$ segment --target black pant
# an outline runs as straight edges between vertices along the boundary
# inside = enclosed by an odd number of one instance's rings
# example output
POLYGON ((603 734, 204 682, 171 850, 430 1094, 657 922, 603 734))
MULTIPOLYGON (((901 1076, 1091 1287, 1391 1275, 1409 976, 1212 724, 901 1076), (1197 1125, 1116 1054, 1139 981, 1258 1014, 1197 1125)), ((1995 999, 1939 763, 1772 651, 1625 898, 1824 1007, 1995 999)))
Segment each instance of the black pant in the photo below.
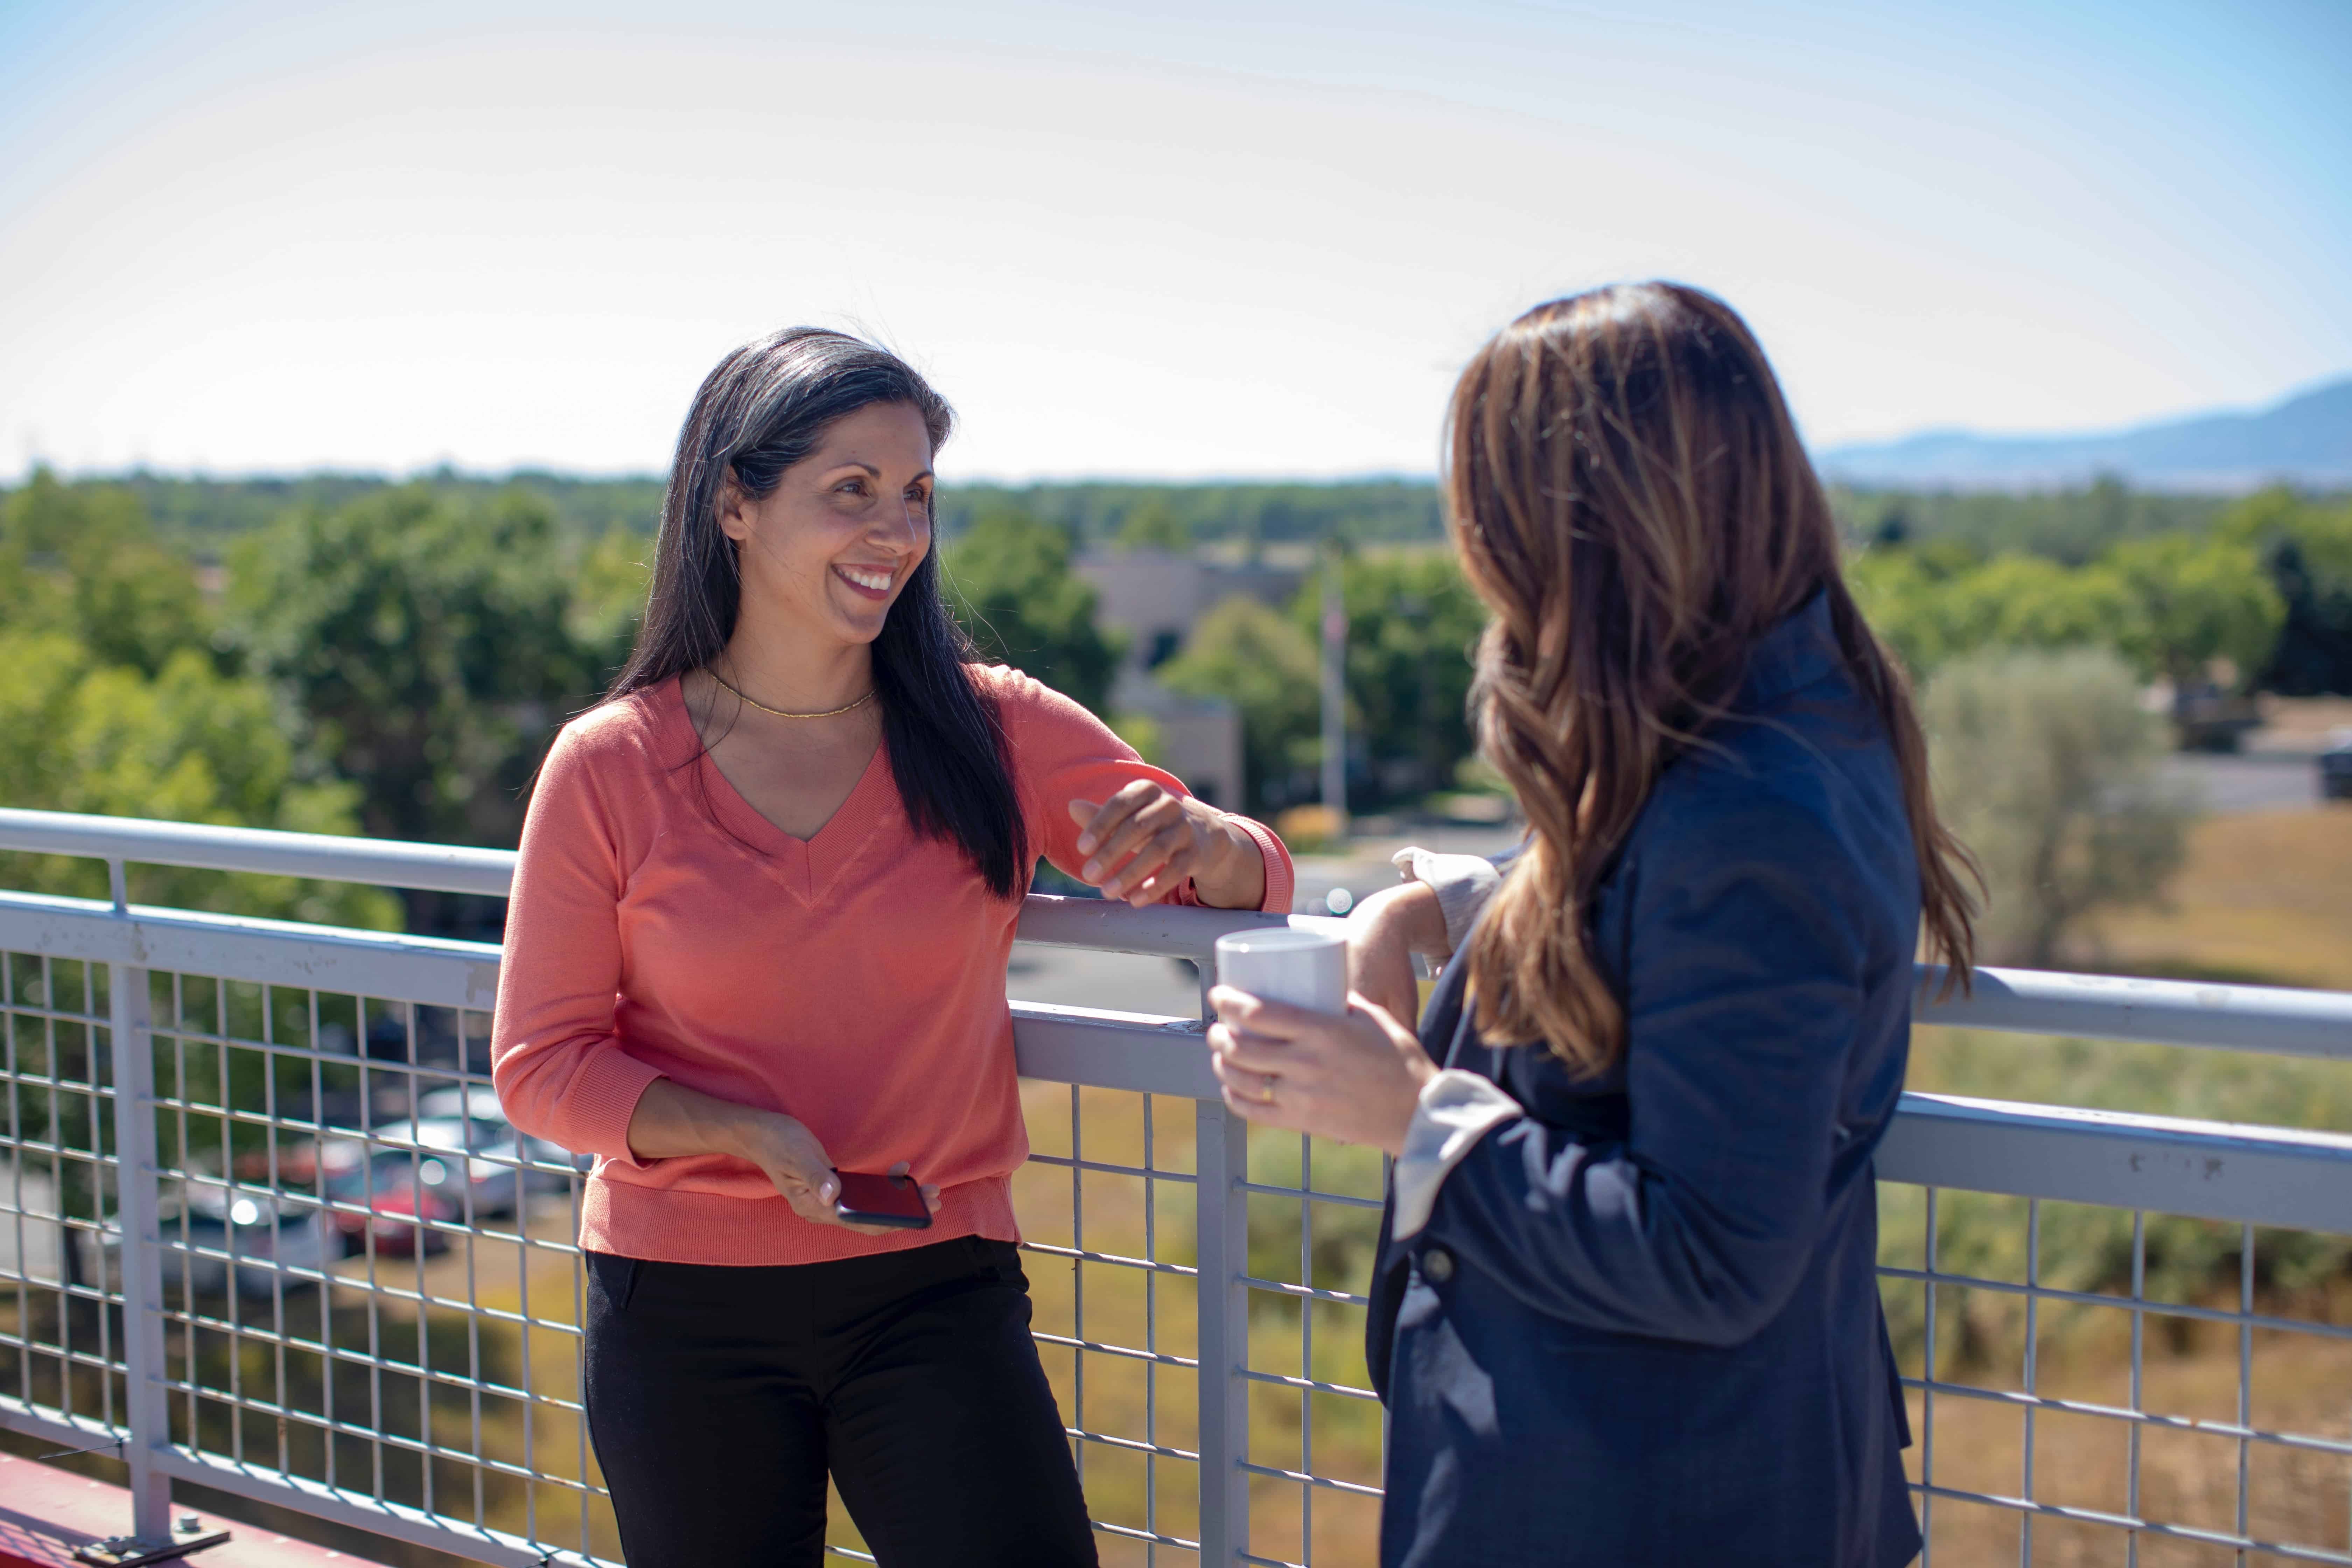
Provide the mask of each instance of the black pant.
POLYGON ((892 1253, 802 1266, 746 1268, 676 1264, 588 1253, 586 1377, 589 1424, 631 1568, 814 1568, 822 1559, 828 1469, 869 1547, 885 1568, 1059 1568, 1097 1563, 1095 1545, 1060 1417, 1029 1332, 1027 1282, 1011 1245, 970 1237, 892 1253))

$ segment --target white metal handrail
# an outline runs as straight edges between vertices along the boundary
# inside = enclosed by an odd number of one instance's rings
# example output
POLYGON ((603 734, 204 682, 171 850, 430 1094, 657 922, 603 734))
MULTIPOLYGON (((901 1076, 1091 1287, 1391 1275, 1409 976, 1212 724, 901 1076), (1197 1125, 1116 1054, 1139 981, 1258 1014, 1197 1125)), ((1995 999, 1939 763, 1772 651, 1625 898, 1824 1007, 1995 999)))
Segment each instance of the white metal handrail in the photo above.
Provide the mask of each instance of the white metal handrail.
MULTIPOLYGON (((499 852, 9 810, 0 812, 0 849, 105 858, 114 868, 112 901, 0 891, 0 950, 108 967, 111 978, 113 1099, 120 1106, 168 1104, 153 1081, 146 974, 185 973, 484 1013, 495 998, 500 950, 494 945, 128 905, 121 897, 125 860, 493 895, 505 894, 514 857, 499 852)), ((2352 1137, 1908 1093, 1877 1160, 1883 1181, 2352 1236, 2352 1137)), ((1362 1392, 1251 1368, 1247 1351, 1251 1291, 1348 1303, 1360 1297, 1257 1278, 1248 1268, 1248 1197, 1293 1191, 1250 1181, 1244 1128, 1223 1110, 1195 1020, 1014 1003, 1015 1048, 1024 1076, 1192 1100, 1197 1175, 1160 1178, 1196 1183, 1195 1268, 1147 1261, 1144 1266, 1192 1279, 1199 1305, 1197 1355, 1154 1358, 1199 1377, 1200 1446, 1175 1455, 1201 1467, 1200 1545, 1208 1560, 1246 1562, 1251 1475, 1363 1492, 1366 1489, 1250 1461, 1247 1424, 1250 1384, 1362 1392)), ((171 1443, 163 1417, 163 1292, 156 1269, 166 1252, 211 1256, 168 1240, 160 1217, 152 1117, 117 1116, 125 1139, 111 1156, 122 1199, 125 1405, 107 1424, 0 1406, 0 1424, 83 1440, 99 1428, 128 1433, 139 1531, 151 1533, 165 1517, 171 1476, 256 1486, 294 1506, 494 1562, 544 1562, 544 1547, 171 1443)), ((1981 1028, 2336 1058, 2352 1058, 2352 996, 2323 992, 1986 969, 1970 996, 1922 1004, 1921 1020, 1981 1028)), ((1018 933, 1034 942, 1190 959, 1206 971, 1218 933, 1285 917, 1031 897, 1018 933)), ((278 1057, 324 1058, 317 1042, 268 1046, 278 1057)), ((2065 1294, 2029 1284, 2019 1288, 2055 1300, 2065 1294)), ((1916 1387, 1949 1392, 1931 1375, 1916 1387)), ((1294 924, 1340 924, 1293 915, 1294 924)))
MULTIPOLYGON (((2352 994, 2289 988, 1994 968, 1976 970, 1971 991, 1943 996, 1943 969, 1922 964, 1919 1022, 1974 1028, 2352 1060, 2352 994)), ((516 856, 509 851, 0 808, 0 848, 125 862, 294 876, 387 887, 506 897, 516 856)), ((1183 958, 1207 967, 1217 935, 1276 923, 1331 928, 1345 923, 1323 917, 1264 915, 1171 906, 1139 910, 1104 900, 1034 895, 1025 901, 1017 934, 1029 942, 1183 958)))

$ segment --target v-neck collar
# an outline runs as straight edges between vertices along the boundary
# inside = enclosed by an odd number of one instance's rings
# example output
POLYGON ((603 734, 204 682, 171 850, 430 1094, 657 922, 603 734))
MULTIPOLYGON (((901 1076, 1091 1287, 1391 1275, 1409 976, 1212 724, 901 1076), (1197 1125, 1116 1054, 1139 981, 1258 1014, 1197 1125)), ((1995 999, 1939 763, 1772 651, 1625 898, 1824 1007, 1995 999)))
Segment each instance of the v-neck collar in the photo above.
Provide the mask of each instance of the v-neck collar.
POLYGON ((878 744, 856 784, 825 823, 807 840, 789 835, 752 806, 719 770, 696 729, 683 695, 682 678, 674 678, 659 689, 664 728, 675 759, 667 773, 701 809, 717 817, 712 829, 745 858, 810 905, 821 900, 898 805, 885 741, 878 744))

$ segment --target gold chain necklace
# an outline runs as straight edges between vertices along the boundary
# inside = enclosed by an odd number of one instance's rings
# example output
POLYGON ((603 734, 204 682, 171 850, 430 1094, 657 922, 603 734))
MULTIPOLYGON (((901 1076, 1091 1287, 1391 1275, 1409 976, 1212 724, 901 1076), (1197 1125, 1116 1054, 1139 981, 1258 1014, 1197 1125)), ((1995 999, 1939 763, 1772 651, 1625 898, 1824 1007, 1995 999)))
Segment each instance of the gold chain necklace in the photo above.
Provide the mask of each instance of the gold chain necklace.
POLYGON ((712 668, 709 672, 716 682, 740 700, 763 712, 781 719, 802 720, 825 719, 847 713, 861 707, 873 699, 876 691, 870 688, 868 692, 847 705, 826 711, 801 713, 773 709, 752 699, 733 686, 712 668))

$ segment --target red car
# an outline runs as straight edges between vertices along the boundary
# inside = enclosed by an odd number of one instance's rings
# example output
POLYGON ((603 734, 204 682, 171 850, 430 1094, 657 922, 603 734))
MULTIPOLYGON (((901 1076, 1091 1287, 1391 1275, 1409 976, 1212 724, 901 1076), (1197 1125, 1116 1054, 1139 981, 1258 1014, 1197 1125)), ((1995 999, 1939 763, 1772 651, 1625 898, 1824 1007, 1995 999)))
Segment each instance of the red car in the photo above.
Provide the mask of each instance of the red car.
MULTIPOLYGON (((277 1152, 276 1174, 279 1188, 298 1196, 322 1194, 327 1202, 326 1225, 340 1240, 342 1258, 367 1253, 371 1234, 376 1257, 413 1258, 421 1246, 426 1257, 447 1251, 450 1235, 435 1225, 460 1220, 464 1207, 459 1182, 453 1180, 452 1161, 432 1152, 382 1148, 373 1152, 358 1139, 332 1138, 285 1146, 277 1152)), ((257 1180, 268 1179, 268 1154, 247 1154, 238 1163, 240 1175, 257 1180)))

